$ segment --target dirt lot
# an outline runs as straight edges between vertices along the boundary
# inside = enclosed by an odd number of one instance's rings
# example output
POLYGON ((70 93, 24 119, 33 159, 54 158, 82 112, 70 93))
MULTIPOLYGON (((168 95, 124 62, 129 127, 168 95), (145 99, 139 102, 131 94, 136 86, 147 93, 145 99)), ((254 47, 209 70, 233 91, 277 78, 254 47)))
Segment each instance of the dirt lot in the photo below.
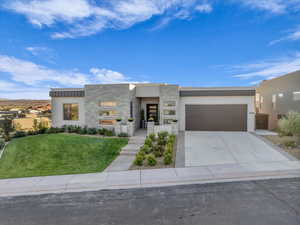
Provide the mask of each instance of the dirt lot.
POLYGON ((270 136, 266 135, 268 136, 263 136, 273 143, 282 148, 282 149, 290 154, 300 160, 300 139, 296 137, 284 136, 283 137, 277 136, 270 136), (290 141, 294 141, 298 143, 298 146, 295 148, 291 148, 286 146, 285 143, 290 142, 290 141))

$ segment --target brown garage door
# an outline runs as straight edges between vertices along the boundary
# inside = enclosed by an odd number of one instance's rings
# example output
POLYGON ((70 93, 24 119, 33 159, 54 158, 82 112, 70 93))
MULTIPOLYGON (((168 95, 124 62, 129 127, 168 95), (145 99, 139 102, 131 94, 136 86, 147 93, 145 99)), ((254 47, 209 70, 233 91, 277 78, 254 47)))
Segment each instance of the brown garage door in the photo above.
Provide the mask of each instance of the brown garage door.
POLYGON ((247 131, 247 105, 186 105, 185 109, 186 113, 186 130, 191 131, 247 131))

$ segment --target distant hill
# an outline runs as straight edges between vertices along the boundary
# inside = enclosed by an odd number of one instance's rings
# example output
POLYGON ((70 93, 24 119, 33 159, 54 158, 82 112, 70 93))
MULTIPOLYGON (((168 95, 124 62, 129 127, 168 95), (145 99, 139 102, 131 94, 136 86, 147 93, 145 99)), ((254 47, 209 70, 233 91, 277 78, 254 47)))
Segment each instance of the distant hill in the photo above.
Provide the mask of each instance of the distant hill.
POLYGON ((19 99, 15 100, 5 99, 0 99, 0 110, 6 108, 4 109, 17 108, 26 109, 31 107, 45 106, 50 104, 51 103, 50 100, 33 100, 19 99))

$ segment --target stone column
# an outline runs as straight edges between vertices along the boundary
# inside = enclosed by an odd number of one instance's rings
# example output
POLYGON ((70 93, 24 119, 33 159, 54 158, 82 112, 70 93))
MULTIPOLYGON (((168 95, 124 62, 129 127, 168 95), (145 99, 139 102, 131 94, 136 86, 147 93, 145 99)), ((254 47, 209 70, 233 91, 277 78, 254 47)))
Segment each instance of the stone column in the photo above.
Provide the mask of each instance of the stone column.
POLYGON ((147 135, 152 134, 150 133, 154 133, 154 129, 155 123, 153 122, 147 122, 147 135))
POLYGON ((128 122, 127 126, 128 134, 130 137, 133 136, 134 136, 135 127, 135 123, 132 121, 133 122, 128 122))
POLYGON ((174 120, 172 123, 172 133, 176 135, 178 135, 179 128, 178 125, 178 121, 175 122, 174 120))
POLYGON ((121 132, 121 121, 117 121, 114 127, 115 133, 117 135, 119 135, 121 132))

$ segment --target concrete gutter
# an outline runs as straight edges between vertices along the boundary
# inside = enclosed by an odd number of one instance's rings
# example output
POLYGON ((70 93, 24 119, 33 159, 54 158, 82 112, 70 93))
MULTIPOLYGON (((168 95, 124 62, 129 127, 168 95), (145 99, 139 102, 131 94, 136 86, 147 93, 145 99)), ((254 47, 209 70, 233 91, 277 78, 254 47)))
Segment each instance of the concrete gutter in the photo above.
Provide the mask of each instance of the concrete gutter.
POLYGON ((54 176, 11 179, 0 179, 0 197, 9 196, 36 195, 51 193, 81 192, 86 191, 93 191, 109 189, 118 189, 141 188, 167 186, 189 184, 215 183, 224 182, 268 179, 285 178, 300 177, 300 161, 281 161, 279 162, 269 162, 234 164, 227 164, 211 166, 194 167, 186 168, 173 168, 145 170, 138 170, 114 172, 108 172, 88 174, 54 176))

